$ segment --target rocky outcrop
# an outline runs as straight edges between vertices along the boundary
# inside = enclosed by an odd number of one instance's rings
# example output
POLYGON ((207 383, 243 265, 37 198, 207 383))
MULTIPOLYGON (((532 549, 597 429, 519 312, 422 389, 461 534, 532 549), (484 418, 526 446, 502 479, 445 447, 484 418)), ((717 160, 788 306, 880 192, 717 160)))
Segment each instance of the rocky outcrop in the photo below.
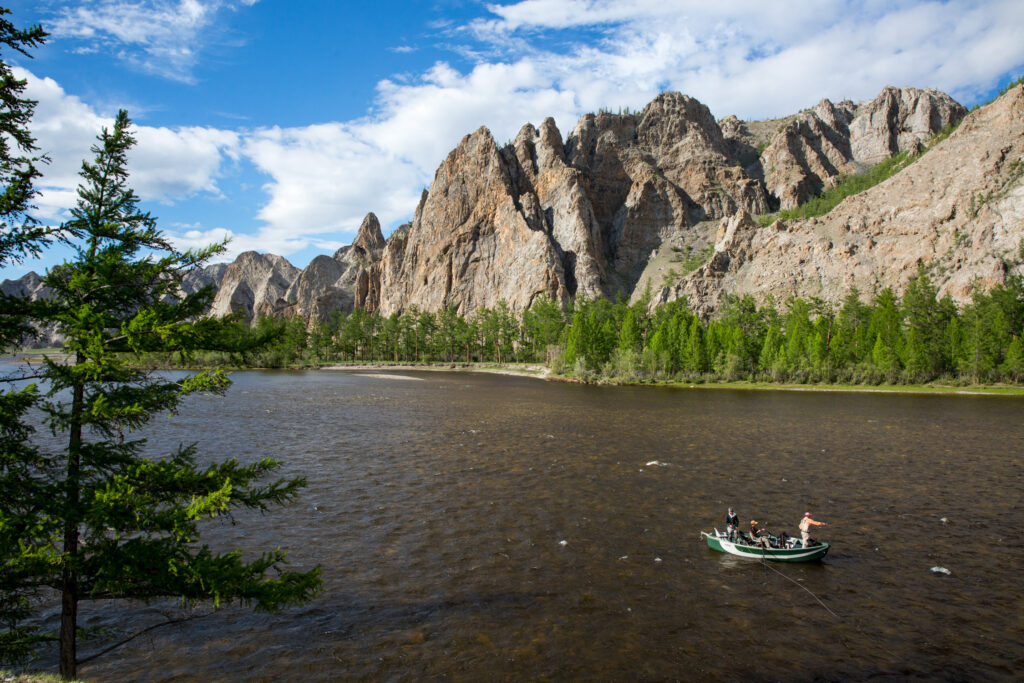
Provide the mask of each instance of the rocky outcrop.
POLYGON ((632 289, 651 245, 706 219, 729 215, 741 208, 761 213, 769 206, 763 186, 730 159, 730 148, 706 105, 679 93, 662 93, 638 114, 615 115, 603 114, 583 116, 566 143, 567 162, 582 172, 583 185, 604 239, 604 248, 617 276, 610 284, 617 289, 632 289))
POLYGON ((192 294, 207 286, 212 286, 216 289, 219 289, 229 265, 225 263, 216 263, 187 272, 182 279, 181 286, 182 292, 186 294, 192 294))
POLYGON ((542 208, 524 167, 515 154, 514 145, 500 151, 486 127, 466 136, 440 166, 403 243, 399 263, 392 258, 387 269, 382 269, 380 311, 385 314, 414 305, 430 312, 452 306, 463 315, 505 300, 514 310, 522 310, 540 295, 564 302, 568 297, 560 254, 553 243, 542 208))
MULTIPOLYGON (((5 296, 20 298, 35 301, 49 298, 52 294, 52 290, 44 286, 41 276, 31 271, 16 279, 6 279, 0 282, 0 292, 5 296)), ((29 348, 45 348, 63 345, 63 336, 57 333, 55 327, 51 325, 46 327, 34 326, 34 332, 20 341, 22 345, 29 348)))
MULTIPOLYGON (((314 259, 301 272, 281 257, 245 252, 229 265, 210 266, 186 276, 181 288, 188 293, 210 283, 219 287, 211 312, 221 316, 238 310, 251 321, 261 314, 299 315, 311 322, 359 307, 386 314, 415 307, 430 312, 451 306, 463 315, 504 302, 519 312, 543 295, 565 304, 572 298, 626 295, 636 301, 651 286, 657 303, 685 296, 705 315, 719 307, 724 293, 839 298, 854 285, 866 292, 890 285, 900 290, 923 263, 946 292, 963 301, 973 285, 990 286, 1022 268, 1022 124, 1020 88, 967 118, 957 132, 888 181, 848 200, 822 218, 760 226, 753 216, 802 203, 847 173, 860 171, 900 151, 924 152, 923 141, 964 114, 965 109, 941 92, 887 87, 873 100, 861 103, 822 101, 811 110, 769 121, 715 120, 705 105, 680 93, 662 93, 638 113, 584 115, 564 142, 553 119, 523 126, 512 142, 500 148, 485 127, 465 137, 441 164, 415 210, 414 219, 385 238, 376 215, 367 213, 352 244, 314 259)), ((2 287, 35 296, 41 284, 33 273, 2 287)))
POLYGON ((223 316, 238 312, 249 322, 262 314, 273 315, 280 313, 287 307, 286 292, 301 272, 280 256, 249 251, 240 254, 224 273, 223 279, 211 307, 211 315, 223 316))
POLYGON ((914 149, 944 127, 960 119, 967 113, 965 108, 944 93, 932 89, 902 88, 887 87, 873 100, 858 107, 856 115, 850 124, 850 145, 853 158, 861 164, 874 164, 902 151, 914 149))
POLYGON ((849 197, 824 217, 778 222, 762 228, 743 213, 723 221, 712 260, 674 286, 665 288, 655 298, 655 303, 686 297, 696 309, 706 315, 716 309, 723 293, 750 294, 761 301, 770 294, 780 301, 790 296, 816 297, 836 301, 854 287, 867 294, 888 286, 899 294, 923 266, 941 292, 962 303, 968 301, 974 288, 988 289, 1005 281, 1008 274, 1024 275, 1024 87, 1020 85, 991 104, 969 114, 955 132, 897 175, 865 192, 849 197))
POLYGON ((42 278, 34 272, 29 272, 19 278, 12 280, 7 278, 0 283, 0 292, 6 296, 25 298, 31 301, 48 298, 52 291, 43 286, 42 278))
POLYGON ((513 144, 515 163, 511 166, 520 177, 517 183, 533 192, 540 207, 544 221, 544 228, 548 233, 562 265, 565 287, 569 296, 583 296, 591 298, 604 295, 608 266, 605 249, 605 239, 584 185, 584 177, 581 171, 567 164, 561 136, 553 119, 547 118, 538 130, 528 123, 521 129, 513 144))
POLYGON ((798 116, 783 127, 763 153, 761 160, 766 186, 781 208, 794 208, 834 184, 841 175, 855 172, 857 168, 851 151, 849 126, 856 108, 850 101, 836 105, 824 99, 815 108, 798 116))
POLYGON ((637 128, 637 142, 640 150, 651 155, 659 171, 671 182, 680 188, 701 209, 689 217, 693 223, 703 220, 721 218, 742 209, 757 213, 764 213, 769 207, 763 187, 732 162, 722 131, 706 106, 692 98, 678 93, 662 93, 643 109, 637 128))
POLYGON ((903 151, 917 151, 927 139, 944 127, 961 119, 967 111, 946 94, 932 90, 886 87, 875 99, 859 105, 846 101, 836 104, 824 99, 815 107, 798 115, 783 126, 762 154, 760 161, 767 188, 781 209, 794 208, 836 183, 841 175, 859 171, 903 151))
POLYGON ((377 216, 371 212, 363 219, 353 243, 339 249, 331 256, 321 255, 314 258, 307 267, 300 272, 285 292, 284 299, 287 304, 282 311, 285 316, 299 315, 311 322, 327 320, 334 311, 347 312, 358 306, 375 311, 379 293, 379 267, 386 245, 377 216))

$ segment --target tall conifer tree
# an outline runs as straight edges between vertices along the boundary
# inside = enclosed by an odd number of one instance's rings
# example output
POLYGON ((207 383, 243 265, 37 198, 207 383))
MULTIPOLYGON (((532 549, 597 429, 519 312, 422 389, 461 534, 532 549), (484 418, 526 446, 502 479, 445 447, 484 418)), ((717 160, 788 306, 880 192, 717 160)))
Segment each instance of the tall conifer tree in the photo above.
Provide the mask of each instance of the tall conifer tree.
MULTIPOLYGON (((18 662, 29 656, 43 635, 23 622, 31 613, 32 599, 42 587, 37 578, 53 565, 55 553, 51 545, 34 541, 45 537, 47 523, 34 497, 25 493, 33 478, 46 472, 46 462, 30 442, 34 431, 25 418, 40 398, 35 384, 19 385, 4 377, 0 403, 0 661, 18 662)), ((6 18, 10 11, 0 7, 0 95, 0 267, 36 255, 59 231, 40 224, 31 217, 32 202, 37 193, 34 183, 40 175, 39 166, 47 160, 39 154, 29 126, 36 102, 25 96, 26 80, 17 78, 6 59, 10 51, 31 57, 29 50, 42 44, 47 35, 39 25, 20 30, 6 18)), ((23 296, 8 296, 0 293, 0 349, 17 344, 32 330, 29 324, 30 302, 23 296)))
POLYGON ((223 248, 220 244, 198 251, 177 251, 163 236, 150 215, 139 210, 137 197, 128 185, 127 154, 134 142, 126 112, 120 111, 111 130, 104 130, 92 149, 95 161, 83 163, 76 207, 65 228, 77 238, 75 259, 51 270, 44 283, 54 291, 44 313, 65 337, 66 362, 46 361, 47 396, 40 404, 55 434, 64 437, 67 451, 41 457, 22 494, 22 505, 39 512, 47 527, 36 530, 37 550, 57 540, 59 554, 42 575, 24 577, 26 590, 35 582, 51 586, 61 594, 60 673, 74 678, 80 661, 77 643, 78 608, 81 600, 179 598, 186 604, 209 601, 216 605, 237 601, 269 611, 305 600, 319 587, 319 568, 302 574, 284 570, 285 554, 279 550, 246 563, 238 551, 220 554, 199 543, 199 521, 241 508, 263 509, 293 500, 305 482, 300 479, 258 483, 279 464, 267 458, 247 465, 234 460, 198 465, 196 445, 183 445, 161 458, 147 457, 144 439, 129 437, 158 413, 175 410, 184 396, 196 392, 222 392, 230 383, 219 369, 176 380, 131 366, 130 355, 153 351, 188 353, 223 346, 227 322, 205 316, 213 288, 185 296, 179 286, 183 276, 223 248))

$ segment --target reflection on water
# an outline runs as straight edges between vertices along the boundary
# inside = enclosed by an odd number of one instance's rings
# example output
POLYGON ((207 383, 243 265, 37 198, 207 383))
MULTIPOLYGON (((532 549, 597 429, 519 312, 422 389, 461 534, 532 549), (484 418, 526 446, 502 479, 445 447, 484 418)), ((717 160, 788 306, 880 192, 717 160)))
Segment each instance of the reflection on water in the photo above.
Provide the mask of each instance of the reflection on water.
MULTIPOLYGON (((240 373, 227 397, 200 397, 150 431, 155 444, 199 439, 204 453, 249 460, 268 455, 284 461, 284 475, 305 475, 310 484, 300 502, 286 509, 209 529, 207 541, 257 551, 285 545, 299 568, 322 563, 326 590, 307 606, 268 616, 235 609, 158 631, 82 669, 92 679, 287 680, 455 678, 460 680, 553 678, 712 679, 1011 678, 1024 668, 1021 509, 1024 400, 1004 398, 600 388, 482 375, 417 373, 415 382, 344 373, 240 373), (823 564, 776 566, 821 599, 838 619, 792 582, 758 564, 709 551, 697 532, 719 525, 728 506, 791 535, 805 509, 830 525, 819 533, 835 545, 823 564), (929 571, 936 564, 951 569, 949 577, 929 571)), ((85 626, 145 625, 153 620, 154 607, 102 614, 85 604, 85 626)))

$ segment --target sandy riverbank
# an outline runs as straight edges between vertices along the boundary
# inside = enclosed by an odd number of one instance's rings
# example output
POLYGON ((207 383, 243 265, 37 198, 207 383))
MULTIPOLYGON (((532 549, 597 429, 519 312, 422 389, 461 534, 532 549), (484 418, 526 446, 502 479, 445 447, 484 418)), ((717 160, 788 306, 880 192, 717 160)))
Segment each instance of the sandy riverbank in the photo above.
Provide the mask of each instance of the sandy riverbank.
POLYGON ((363 364, 338 364, 321 366, 319 370, 342 371, 350 371, 363 373, 384 371, 393 372, 401 371, 464 372, 484 373, 528 377, 543 379, 549 376, 550 370, 542 365, 469 364, 460 363, 417 364, 361 363, 363 364))
MULTIPOLYGON (((629 386, 652 386, 681 389, 709 389, 826 392, 897 393, 1001 396, 1024 396, 1024 386, 993 385, 956 386, 936 384, 914 385, 855 385, 833 384, 779 384, 746 381, 697 383, 689 382, 615 382, 603 380, 594 384, 629 386)), ((529 377, 571 383, 586 383, 578 378, 554 375, 544 365, 516 365, 445 363, 425 365, 407 364, 366 363, 322 366, 322 370, 351 371, 364 373, 388 371, 474 372, 529 377)))

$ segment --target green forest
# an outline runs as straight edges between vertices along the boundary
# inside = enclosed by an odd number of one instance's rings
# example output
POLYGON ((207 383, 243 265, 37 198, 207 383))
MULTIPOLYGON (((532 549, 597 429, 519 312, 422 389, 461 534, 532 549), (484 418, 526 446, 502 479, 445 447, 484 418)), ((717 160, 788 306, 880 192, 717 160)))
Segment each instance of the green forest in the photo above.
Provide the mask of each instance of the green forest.
POLYGON ((186 360, 172 356, 148 356, 153 365, 220 364, 248 367, 311 367, 329 363, 530 363, 546 365, 554 374, 590 381, 635 382, 707 382, 740 380, 789 383, 912 384, 940 381, 956 384, 1020 383, 1024 377, 1024 282, 1017 276, 989 292, 977 291, 967 305, 959 307, 947 296, 942 298, 924 270, 908 286, 901 299, 888 287, 868 296, 852 289, 837 306, 819 299, 792 298, 780 304, 770 300, 759 306, 751 296, 729 297, 717 316, 704 321, 682 299, 651 309, 647 297, 632 304, 604 299, 579 299, 564 310, 549 299, 541 299, 519 316, 503 302, 464 318, 451 308, 434 313, 412 309, 384 317, 360 309, 308 326, 303 318, 280 319, 262 315, 251 329, 241 321, 234 323, 239 338, 259 339, 262 344, 245 343, 255 351, 195 354, 186 360))

